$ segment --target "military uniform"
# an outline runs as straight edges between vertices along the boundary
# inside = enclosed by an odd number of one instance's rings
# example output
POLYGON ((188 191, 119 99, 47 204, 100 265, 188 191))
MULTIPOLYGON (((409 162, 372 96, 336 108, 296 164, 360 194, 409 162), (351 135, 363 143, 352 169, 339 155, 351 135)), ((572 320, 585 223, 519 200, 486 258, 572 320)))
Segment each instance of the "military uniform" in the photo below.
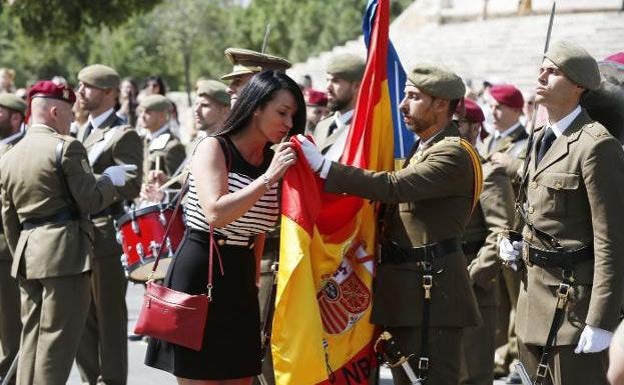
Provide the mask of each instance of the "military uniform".
MULTIPOLYGON (((20 306, 20 300, 19 287, 17 281, 10 275, 12 258, 1 227, 0 228, 0 309, 3 309, 0 313, 0 378, 5 376, 19 349, 19 337, 21 333, 20 306)), ((0 106, 24 114, 26 109, 26 103, 15 95, 9 94, 0 94, 0 106)), ((24 137, 24 130, 0 140, 0 158, 14 145, 24 137)))
MULTIPOLYGON (((584 110, 578 107, 564 118, 573 121, 566 127, 558 127, 563 131, 555 140, 538 163, 537 158, 547 132, 554 132, 549 128, 539 127, 535 132, 535 140, 529 164, 524 205, 525 225, 522 232, 524 243, 523 257, 526 265, 519 295, 516 324, 521 360, 533 376, 550 329, 559 292, 568 293, 562 324, 557 333, 546 383, 571 385, 580 384, 606 384, 607 351, 575 354, 574 348, 589 326, 608 332, 616 329, 622 302, 624 263, 624 240, 621 235, 624 221, 619 209, 624 199, 624 153, 618 141, 601 125, 592 121, 584 110), (573 274, 570 291, 560 289, 564 268, 573 274)), ((545 55, 569 80, 585 89, 596 89, 601 82, 595 60, 582 49, 567 43, 557 43, 545 55)))
POLYGON ((353 110, 350 110, 350 116, 345 121, 341 122, 338 128, 336 121, 336 116, 332 115, 318 122, 318 123, 313 133, 313 137, 316 145, 324 155, 328 152, 332 145, 334 145, 339 137, 345 135, 350 126, 353 115, 353 110))
POLYGON ((167 128, 154 138, 148 137, 144 139, 145 152, 144 171, 144 175, 148 175, 149 171, 159 169, 169 176, 173 176, 186 157, 186 150, 184 146, 176 136, 167 128))
MULTIPOLYGON (((127 281, 121 261, 122 249, 116 239, 116 232, 113 221, 124 213, 124 200, 130 201, 137 197, 140 190, 141 173, 137 172, 124 187, 118 188, 118 195, 113 203, 92 216, 95 234, 94 241, 94 252, 92 261, 91 290, 92 300, 85 330, 76 359, 82 378, 91 384, 100 383, 125 384, 127 376, 127 311, 125 301, 127 281)), ((93 129, 90 135, 82 141, 87 150, 91 167, 96 175, 102 173, 107 167, 119 164, 134 164, 140 167, 142 163, 142 142, 135 130, 126 124, 113 111, 99 127, 93 129)), ((84 127, 78 132, 78 138, 83 138, 84 127)))
POLYGON ((466 329, 463 338, 463 366, 461 384, 470 385, 484 384, 491 385, 493 381, 494 354, 495 346, 496 317, 500 299, 499 279, 501 266, 497 253, 497 237, 500 232, 513 226, 514 210, 514 195, 510 181, 507 176, 504 168, 494 166, 489 163, 483 163, 483 191, 479 200, 479 204, 473 213, 464 233, 463 238, 463 248, 467 259, 469 274, 482 318, 484 323, 478 327, 466 329))
MULTIPOLYGON (((334 162, 329 170, 325 185, 325 191, 335 193, 348 193, 389 204, 384 220, 383 245, 393 245, 401 251, 447 240, 459 240, 472 212, 473 186, 473 168, 468 154, 459 142, 459 132, 453 122, 437 135, 429 148, 412 156, 405 168, 394 173, 375 173, 342 165, 334 162)), ((461 337, 463 328, 478 325, 480 320, 477 304, 471 288, 464 255, 460 247, 449 253, 433 259, 433 287, 431 291, 430 344, 430 360, 429 381, 433 384, 458 384, 461 337)), ((371 322, 387 327, 398 340, 403 351, 408 354, 419 354, 423 311, 422 269, 419 262, 406 261, 399 263, 393 260, 392 246, 386 251, 382 245, 381 263, 377 266, 371 322)), ((406 384, 406 378, 399 368, 392 371, 397 384, 406 384)))
POLYGON ((50 127, 35 124, 30 127, 23 140, 0 160, 2 192, 2 217, 6 238, 13 255, 12 275, 19 280, 22 300, 21 309, 23 325, 21 352, 18 369, 18 384, 66 384, 84 326, 89 305, 89 278, 92 226, 86 215, 100 210, 110 204, 116 195, 116 189, 107 177, 96 180, 91 172, 84 147, 73 138, 60 135, 50 127), (66 180, 67 192, 55 168, 55 151, 60 142, 62 146, 61 173, 66 180), (77 213, 73 214, 70 207, 76 205, 77 213))

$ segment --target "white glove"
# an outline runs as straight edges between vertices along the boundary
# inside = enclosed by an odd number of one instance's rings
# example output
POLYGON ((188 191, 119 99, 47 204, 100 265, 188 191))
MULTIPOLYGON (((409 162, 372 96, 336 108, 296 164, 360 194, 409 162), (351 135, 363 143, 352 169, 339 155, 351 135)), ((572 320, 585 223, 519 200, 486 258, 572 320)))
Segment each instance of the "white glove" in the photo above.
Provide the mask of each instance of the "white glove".
POLYGON ((127 165, 121 165, 111 166, 105 169, 102 174, 108 177, 115 186, 124 186, 126 182, 130 177, 130 175, 126 173, 129 171, 136 171, 138 166, 131 164, 127 165))
POLYGON ((301 143, 301 148, 303 152, 305 158, 312 170, 316 173, 318 173, 321 178, 326 179, 329 169, 331 165, 331 161, 327 160, 321 153, 315 145, 311 142, 303 135, 299 134, 297 138, 301 143))
POLYGON ((603 351, 609 347, 613 334, 612 332, 588 325, 586 325, 581 335, 577 346, 574 353, 595 353, 603 351))
POLYGON ((499 242, 499 257, 502 259, 504 264, 510 267, 517 272, 518 267, 518 263, 520 259, 520 254, 522 250, 523 246, 523 241, 512 241, 506 237, 501 236, 499 242))

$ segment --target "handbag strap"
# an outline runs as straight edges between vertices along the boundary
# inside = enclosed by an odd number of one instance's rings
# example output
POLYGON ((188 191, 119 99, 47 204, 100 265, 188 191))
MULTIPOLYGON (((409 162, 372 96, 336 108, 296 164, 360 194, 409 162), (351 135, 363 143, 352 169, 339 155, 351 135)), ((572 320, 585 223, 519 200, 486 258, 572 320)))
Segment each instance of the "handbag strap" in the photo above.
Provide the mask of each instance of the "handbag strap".
POLYGON ((168 222, 163 236, 160 243, 160 247, 158 248, 158 252, 155 259, 154 264, 151 271, 148 276, 148 281, 152 279, 152 277, 156 270, 161 256, 164 249, 163 245, 166 245, 166 241, 169 235, 173 225, 174 220, 180 211, 182 201, 185 194, 188 190, 189 185, 188 177, 181 189, 176 198, 177 200, 174 210, 168 222))

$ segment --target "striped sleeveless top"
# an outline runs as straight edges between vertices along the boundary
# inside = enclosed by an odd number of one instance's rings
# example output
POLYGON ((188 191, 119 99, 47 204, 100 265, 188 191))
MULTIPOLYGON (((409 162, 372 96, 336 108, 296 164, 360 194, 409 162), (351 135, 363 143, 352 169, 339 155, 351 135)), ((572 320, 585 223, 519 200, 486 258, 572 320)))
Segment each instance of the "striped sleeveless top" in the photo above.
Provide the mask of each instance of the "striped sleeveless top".
MULTIPOLYGON (((224 227, 214 229, 215 234, 225 237, 226 245, 247 246, 253 243, 253 237, 259 234, 267 232, 275 227, 279 218, 278 183, 275 183, 250 209, 239 218, 224 227)), ((266 149, 263 165, 257 167, 249 164, 242 156, 228 137, 224 136, 220 143, 223 150, 229 152, 230 168, 228 175, 228 192, 232 193, 241 189, 263 174, 269 166, 272 156, 272 150, 266 149)), ((191 171, 189 175, 189 189, 185 206, 186 226, 192 229, 209 232, 209 225, 204 215, 198 199, 196 181, 191 171)), ((228 158, 228 153, 226 153, 226 161, 228 158)))

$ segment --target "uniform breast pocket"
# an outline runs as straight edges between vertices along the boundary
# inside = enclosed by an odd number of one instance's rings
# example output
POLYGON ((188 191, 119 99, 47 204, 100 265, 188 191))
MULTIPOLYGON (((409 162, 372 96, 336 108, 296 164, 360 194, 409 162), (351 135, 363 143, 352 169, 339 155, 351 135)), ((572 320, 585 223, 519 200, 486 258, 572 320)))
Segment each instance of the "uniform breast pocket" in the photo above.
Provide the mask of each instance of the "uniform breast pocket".
POLYGON ((544 172, 541 176, 537 178, 537 183, 540 187, 539 204, 543 215, 547 216, 551 214, 561 215, 566 213, 566 203, 570 198, 579 188, 580 180, 580 176, 576 174, 564 173, 544 172))

